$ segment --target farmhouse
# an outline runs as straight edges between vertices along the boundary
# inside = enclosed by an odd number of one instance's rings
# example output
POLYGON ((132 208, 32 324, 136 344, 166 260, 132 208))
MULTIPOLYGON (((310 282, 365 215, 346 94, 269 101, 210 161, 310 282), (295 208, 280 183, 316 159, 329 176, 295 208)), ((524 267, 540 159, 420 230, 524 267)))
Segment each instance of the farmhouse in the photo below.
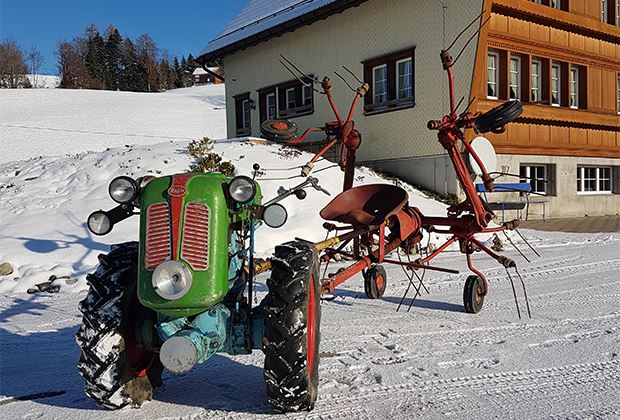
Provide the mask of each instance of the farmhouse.
MULTIPOLYGON (((546 203, 547 217, 620 214, 620 0, 251 0, 217 37, 211 40, 199 56, 200 63, 222 58, 226 68, 227 136, 260 136, 260 122, 277 117, 292 119, 302 128, 321 125, 334 118, 325 98, 294 79, 278 61, 282 54, 313 79, 316 87, 325 74, 332 78, 337 105, 345 109, 353 98, 350 89, 333 74, 345 66, 371 86, 354 119, 364 139, 357 160, 437 192, 460 194, 449 159, 425 123, 448 112, 447 80, 438 55, 464 27, 482 13, 481 21, 490 20, 473 39, 454 66, 457 100, 463 96, 471 111, 484 112, 506 100, 521 99, 525 111, 504 133, 487 135, 498 153, 498 170, 517 177, 501 176, 500 182, 529 182, 546 203)), ((452 48, 457 54, 467 37, 452 48)))
POLYGON ((194 81, 194 85, 218 84, 222 83, 222 79, 217 77, 213 74, 221 75, 221 71, 219 67, 208 67, 209 73, 204 69, 198 66, 194 71, 192 75, 194 81))

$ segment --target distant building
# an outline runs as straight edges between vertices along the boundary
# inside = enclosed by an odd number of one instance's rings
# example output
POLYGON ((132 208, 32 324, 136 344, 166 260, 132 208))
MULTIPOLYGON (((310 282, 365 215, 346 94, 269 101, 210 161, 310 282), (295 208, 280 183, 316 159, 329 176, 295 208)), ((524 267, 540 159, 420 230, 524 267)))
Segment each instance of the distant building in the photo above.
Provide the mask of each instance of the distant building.
MULTIPOLYGON (((357 160, 441 193, 460 193, 450 161, 433 133, 426 129, 427 120, 439 118, 448 111, 446 78, 438 54, 477 14, 490 19, 455 65, 456 98, 471 101, 470 110, 484 112, 506 100, 519 99, 524 103, 524 114, 503 133, 488 135, 498 154, 498 167, 532 182, 533 190, 545 196, 548 217, 620 214, 620 0, 302 0, 251 0, 217 37, 208 43, 197 60, 204 62, 222 58, 226 67, 227 136, 260 135, 260 122, 270 118, 291 118, 302 128, 320 126, 334 118, 325 99, 294 79, 278 62, 281 53, 318 82, 326 74, 333 80, 336 103, 345 108, 353 94, 334 74, 343 64, 372 87, 355 115, 356 125, 364 139, 357 160)), ((519 180, 503 178, 503 183, 519 180)))
MULTIPOLYGON (((198 67, 193 71, 194 85, 219 84, 223 82, 206 71, 202 67, 198 67)), ((220 67, 208 67, 209 70, 219 75, 222 75, 220 67)))

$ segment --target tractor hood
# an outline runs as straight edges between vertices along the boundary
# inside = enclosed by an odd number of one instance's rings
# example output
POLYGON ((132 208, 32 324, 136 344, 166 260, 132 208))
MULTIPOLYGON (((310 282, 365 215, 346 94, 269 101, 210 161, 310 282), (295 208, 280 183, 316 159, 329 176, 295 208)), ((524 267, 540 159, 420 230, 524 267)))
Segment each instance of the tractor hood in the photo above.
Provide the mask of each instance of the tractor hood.
POLYGON ((163 315, 173 317, 186 317, 200 313, 221 301, 228 292, 228 247, 231 216, 226 190, 230 178, 220 174, 179 174, 153 179, 142 191, 140 197, 141 220, 140 226, 139 277, 138 297, 141 303, 163 315))

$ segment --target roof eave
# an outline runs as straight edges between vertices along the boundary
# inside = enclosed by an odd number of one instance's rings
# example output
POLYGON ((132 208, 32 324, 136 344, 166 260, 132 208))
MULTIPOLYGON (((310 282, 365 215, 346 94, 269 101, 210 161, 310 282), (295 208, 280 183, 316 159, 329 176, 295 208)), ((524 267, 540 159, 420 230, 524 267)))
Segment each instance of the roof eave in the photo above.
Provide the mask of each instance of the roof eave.
POLYGON ((226 56, 236 52, 256 45, 299 28, 327 18, 335 14, 340 13, 349 8, 358 6, 369 0, 339 0, 292 19, 248 37, 215 50, 201 55, 196 59, 200 64, 215 59, 221 59, 226 56))

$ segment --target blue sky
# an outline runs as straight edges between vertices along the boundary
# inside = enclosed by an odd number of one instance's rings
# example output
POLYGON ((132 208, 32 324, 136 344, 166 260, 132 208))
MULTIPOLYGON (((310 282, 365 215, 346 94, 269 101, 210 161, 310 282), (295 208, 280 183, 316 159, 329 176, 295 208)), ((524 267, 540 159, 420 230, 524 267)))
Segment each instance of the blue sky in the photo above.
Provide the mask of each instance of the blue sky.
POLYGON ((195 55, 232 19, 248 0, 226 0, 222 1, 200 0, 182 2, 149 0, 0 0, 0 40, 14 40, 24 51, 33 45, 43 53, 45 60, 43 73, 56 74, 56 59, 54 52, 59 41, 69 40, 82 33, 87 24, 94 23, 102 33, 108 24, 113 24, 119 29, 122 35, 134 39, 141 34, 149 33, 161 49, 167 49, 171 56, 179 56, 191 53, 195 55))

